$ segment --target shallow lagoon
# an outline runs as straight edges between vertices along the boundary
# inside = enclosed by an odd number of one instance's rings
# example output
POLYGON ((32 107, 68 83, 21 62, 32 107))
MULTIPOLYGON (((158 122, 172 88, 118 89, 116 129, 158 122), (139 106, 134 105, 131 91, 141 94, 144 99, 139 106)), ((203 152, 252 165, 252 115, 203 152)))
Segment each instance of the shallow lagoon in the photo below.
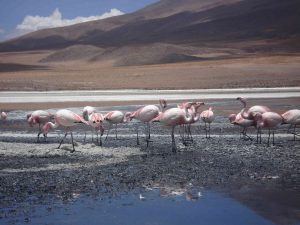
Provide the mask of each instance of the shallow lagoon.
POLYGON ((40 204, 37 198, 28 199, 26 202, 15 204, 13 207, 2 210, 0 223, 5 224, 21 224, 25 223, 32 224, 119 224, 127 225, 142 224, 173 225, 190 224, 209 224, 213 225, 224 224, 236 225, 245 224, 268 225, 273 223, 264 218, 242 204, 220 192, 201 189, 197 191, 193 190, 186 192, 176 190, 168 193, 158 189, 144 191, 141 195, 136 190, 129 193, 124 193, 118 196, 110 197, 92 196, 73 193, 71 199, 63 199, 58 196, 50 196, 48 200, 40 204))

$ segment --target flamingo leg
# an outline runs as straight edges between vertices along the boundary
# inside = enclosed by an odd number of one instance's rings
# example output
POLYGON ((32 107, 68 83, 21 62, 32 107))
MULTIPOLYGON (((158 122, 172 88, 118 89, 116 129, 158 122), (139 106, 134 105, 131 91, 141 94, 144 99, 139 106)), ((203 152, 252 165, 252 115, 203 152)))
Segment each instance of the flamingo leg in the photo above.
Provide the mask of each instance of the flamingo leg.
POLYGON ((116 140, 118 139, 117 134, 117 124, 115 124, 115 134, 116 138, 115 136, 116 140))
POLYGON ((267 146, 268 148, 270 146, 270 142, 271 130, 269 129, 268 141, 267 146))
POLYGON ((150 133, 151 132, 150 127, 150 123, 147 123, 147 129, 148 133, 146 137, 147 147, 148 149, 149 145, 149 142, 153 142, 149 139, 151 138, 150 133))
POLYGON ((210 124, 209 122, 208 127, 209 125, 209 131, 208 129, 209 134, 209 138, 211 138, 210 133, 210 128, 211 130, 210 124))
POLYGON ((100 138, 99 140, 99 136, 98 132, 96 132, 97 138, 97 144, 100 146, 102 146, 102 139, 100 134, 100 138))
POLYGON ((188 125, 188 130, 191 142, 193 142, 193 138, 191 130, 191 125, 188 125))
POLYGON ((293 125, 291 124, 288 129, 287 132, 288 133, 290 133, 290 129, 291 129, 293 125))
POLYGON ((86 131, 85 134, 83 142, 85 143, 86 141, 86 131))
POLYGON ((74 144, 72 131, 70 132, 71 136, 72 144, 73 150, 70 152, 74 152, 75 150, 74 144))
POLYGON ((243 129, 240 133, 240 139, 244 138, 244 134, 245 128, 243 128, 243 129))
POLYGON ((107 140, 109 134, 112 124, 110 124, 108 129, 107 134, 105 140, 107 140))
POLYGON ((139 129, 138 124, 136 128, 137 136, 137 145, 141 144, 139 142, 139 129))
POLYGON ((147 122, 148 126, 148 138, 150 141, 151 135, 150 136, 151 131, 150 128, 150 124, 148 123, 147 122))
POLYGON ((262 139, 261 138, 261 134, 262 134, 260 126, 258 129, 257 127, 257 144, 261 144, 262 139))
POLYGON ((42 134, 40 122, 39 124, 39 131, 37 137, 37 143, 39 143, 39 139, 41 132, 42 134))
POLYGON ((67 130, 64 136, 60 142, 60 143, 57 149, 60 149, 60 147, 66 137, 68 133, 68 132, 67 130))
POLYGON ((248 139, 252 141, 252 138, 248 135, 247 134, 247 128, 243 128, 245 129, 244 134, 244 136, 248 138, 248 139))
POLYGON ((273 135, 273 145, 275 145, 275 139, 274 135, 275 131, 274 129, 272 133, 273 135))
POLYGON ((177 151, 176 146, 174 134, 175 127, 172 127, 171 135, 172 141, 172 152, 176 153, 176 149, 177 151))
POLYGON ((207 133, 208 135, 207 130, 207 123, 205 121, 205 126, 206 138, 208 138, 207 133))
POLYGON ((102 136, 100 134, 100 143, 99 143, 101 147, 102 145, 102 136))

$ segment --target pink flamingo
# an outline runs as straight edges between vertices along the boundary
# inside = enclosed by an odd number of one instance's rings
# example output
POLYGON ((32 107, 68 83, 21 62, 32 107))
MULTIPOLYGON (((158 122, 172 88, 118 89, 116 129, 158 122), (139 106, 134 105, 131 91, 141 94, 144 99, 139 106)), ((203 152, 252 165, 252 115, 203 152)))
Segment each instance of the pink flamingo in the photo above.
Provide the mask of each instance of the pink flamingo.
POLYGON ((290 124, 290 126, 289 131, 291 127, 294 127, 293 131, 294 137, 294 142, 296 139, 296 134, 298 137, 298 134, 296 132, 296 126, 299 125, 300 125, 300 110, 296 109, 292 109, 294 110, 290 110, 282 114, 283 119, 283 123, 286 124, 290 124))
POLYGON ((116 139, 118 139, 117 134, 117 125, 123 123, 127 122, 131 113, 129 112, 128 111, 125 115, 123 112, 119 111, 111 111, 106 114, 103 119, 109 123, 109 127, 105 140, 107 140, 109 133, 110 130, 113 124, 115 124, 115 131, 116 139))
POLYGON ((6 120, 7 118, 7 114, 5 112, 1 112, 1 118, 2 120, 6 120))
POLYGON ((260 140, 260 144, 261 142, 261 129, 265 128, 269 129, 268 143, 267 145, 269 148, 270 142, 271 131, 272 129, 273 139, 273 146, 275 143, 274 136, 275 130, 278 125, 282 124, 283 120, 282 116, 280 114, 273 112, 267 112, 263 113, 263 114, 258 112, 254 114, 254 120, 255 118, 257 128, 259 128, 260 140))
POLYGON ((210 126, 212 122, 213 122, 215 118, 214 114, 212 110, 212 107, 209 107, 209 109, 204 111, 200 114, 200 117, 205 124, 206 138, 210 138, 210 131, 211 127, 210 126), (208 131, 207 128, 207 123, 208 125, 208 131), (209 133, 209 137, 208 135, 209 133))
POLYGON ((88 121, 89 119, 89 115, 93 113, 96 113, 96 109, 94 107, 90 106, 85 106, 83 109, 83 113, 82 115, 85 121, 88 121))
POLYGON ((172 149, 173 152, 176 152, 176 147, 174 133, 175 127, 179 125, 187 124, 193 120, 193 116, 191 114, 188 109, 190 109, 192 105, 196 104, 194 103, 189 103, 191 102, 184 104, 184 110, 177 107, 178 108, 173 108, 169 109, 164 112, 160 112, 158 116, 152 120, 152 122, 157 121, 161 122, 164 126, 171 127, 172 149))
POLYGON ((177 105, 177 107, 183 110, 184 110, 185 105, 189 103, 192 104, 191 108, 188 109, 189 112, 192 116, 192 120, 190 121, 186 124, 182 125, 183 127, 183 133, 182 137, 183 139, 183 143, 186 144, 186 141, 192 141, 193 143, 193 139, 191 129, 191 124, 195 123, 200 119, 199 112, 199 108, 204 105, 206 104, 202 102, 195 102, 197 103, 191 102, 185 102, 177 105), (187 138, 185 138, 185 132, 187 132, 187 138))
MULTIPOLYGON (((270 112, 271 111, 267 106, 263 106, 257 105, 250 107, 246 112, 247 102, 246 98, 240 97, 238 97, 237 100, 239 100, 243 105, 242 111, 240 112, 242 117, 245 119, 252 120, 254 119, 254 115, 257 113, 261 113, 262 114, 266 112, 270 112)), ((259 135, 261 132, 261 128, 257 128, 257 142, 258 144, 258 139, 259 135)))
POLYGON ((247 135, 247 128, 252 127, 250 126, 255 126, 255 121, 253 120, 244 119, 241 115, 241 113, 236 114, 238 115, 234 114, 230 114, 229 116, 229 120, 231 124, 237 125, 243 128, 243 131, 240 133, 242 134, 244 139, 246 137, 251 140, 253 139, 251 137, 247 135))
POLYGON ((104 132, 103 123, 104 119, 103 115, 99 113, 94 113, 93 111, 88 117, 88 121, 89 125, 95 128, 96 133, 97 137, 97 141, 98 145, 102 146, 102 137, 104 132), (99 139, 99 132, 100 134, 100 142, 99 139))
POLYGON ((43 126, 43 130, 44 134, 47 134, 50 128, 54 129, 60 126, 64 127, 66 132, 58 147, 58 150, 69 132, 70 131, 72 143, 73 149, 74 150, 70 152, 74 152, 75 150, 74 144, 72 130, 71 132, 71 127, 83 123, 87 125, 89 125, 82 117, 71 111, 66 109, 61 109, 56 112, 54 116, 55 123, 49 122, 48 122, 43 126))
MULTIPOLYGON (((135 119, 147 124, 147 129, 148 131, 146 135, 147 147, 148 147, 150 140, 150 121, 157 117, 161 111, 162 113, 167 106, 167 104, 166 100, 162 99, 159 100, 160 107, 158 107, 155 105, 147 105, 138 109, 137 111, 131 113, 130 118, 130 120, 135 119)), ((137 127, 137 145, 139 145, 139 141, 138 126, 137 127)))
POLYGON ((246 112, 247 102, 246 98, 238 97, 237 100, 239 100, 243 105, 242 111, 240 112, 242 117, 245 119, 248 119, 253 120, 254 118, 254 114, 259 113, 263 114, 263 113, 272 111, 266 106, 263 106, 257 105, 250 107, 246 112))
MULTIPOLYGON (((27 114, 27 121, 30 126, 33 127, 33 125, 38 124, 39 132, 38 130, 37 141, 38 143, 39 141, 40 134, 42 134, 42 126, 46 124, 48 122, 53 118, 53 115, 50 113, 46 111, 42 110, 37 110, 31 113, 27 114)), ((45 139, 46 141, 46 135, 44 135, 45 139)))

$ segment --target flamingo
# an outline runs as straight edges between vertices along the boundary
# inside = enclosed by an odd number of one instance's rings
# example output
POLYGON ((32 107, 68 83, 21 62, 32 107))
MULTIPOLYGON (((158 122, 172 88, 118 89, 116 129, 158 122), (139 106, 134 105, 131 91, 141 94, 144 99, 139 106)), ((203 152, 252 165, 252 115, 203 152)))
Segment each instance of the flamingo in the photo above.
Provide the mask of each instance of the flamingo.
POLYGON ((254 118, 256 122, 256 125, 259 130, 260 138, 260 144, 261 142, 261 130, 262 128, 266 128, 269 129, 268 143, 267 145, 269 148, 270 142, 271 131, 272 129, 273 139, 273 145, 275 144, 274 137, 275 130, 278 125, 282 124, 283 120, 283 118, 280 114, 273 112, 268 112, 262 113, 264 114, 258 112, 254 114, 254 118))
MULTIPOLYGON (((94 107, 90 106, 85 106, 83 109, 82 118, 83 116, 84 120, 88 122, 89 120, 89 115, 93 113, 96 113, 96 109, 94 107)), ((87 132, 85 132, 84 140, 84 144, 86 142, 86 138, 87 132)))
MULTIPOLYGON (((193 140, 191 130, 191 124, 196 123, 199 119, 198 111, 201 106, 205 105, 205 103, 201 102, 195 102, 197 103, 190 102, 190 104, 192 104, 191 108, 189 109, 188 109, 190 114, 193 116, 191 122, 190 120, 187 124, 182 125, 183 127, 183 142, 185 145, 185 142, 191 140, 193 143, 193 140), (187 125, 187 131, 188 135, 187 136, 187 140, 185 140, 184 134, 186 129, 185 126, 186 125, 187 125)), ((184 102, 186 103, 180 103, 177 107, 183 110, 184 110, 185 105, 189 103, 189 102, 184 102)))
MULTIPOLYGON (((157 117, 161 111, 162 113, 167 106, 167 104, 166 100, 162 99, 159 100, 160 107, 158 107, 155 105, 147 105, 138 109, 137 111, 131 113, 130 117, 130 120, 135 119, 147 124, 148 129, 148 134, 146 134, 147 147, 148 147, 150 139, 150 121, 157 117)), ((137 145, 139 145, 139 140, 138 129, 138 125, 137 127, 137 145)))
POLYGON ((94 113, 93 111, 88 117, 88 121, 89 125, 95 128, 96 133, 97 137, 97 141, 98 145, 102 146, 102 141, 101 137, 102 137, 104 132, 103 123, 103 119, 104 121, 103 115, 99 113, 94 113), (100 134, 100 142, 99 139, 99 132, 100 134))
POLYGON ((200 114, 200 117, 205 124, 206 138, 210 138, 210 125, 214 120, 215 119, 214 114, 212 110, 212 107, 209 107, 209 109, 204 111, 200 114), (208 132, 207 129, 207 123, 208 125, 208 132), (209 134, 209 136, 206 135, 209 134))
POLYGON ((173 152, 176 152, 176 147, 174 133, 175 127, 179 125, 187 124, 193 120, 193 116, 191 114, 188 109, 190 109, 192 105, 197 104, 189 102, 184 105, 184 110, 177 107, 175 108, 171 108, 163 112, 160 112, 158 116, 151 121, 151 122, 158 121, 162 123, 164 125, 168 127, 171 127, 172 149, 173 152))
POLYGON ((61 109, 56 112, 54 116, 55 123, 49 122, 46 123, 43 127, 43 133, 46 135, 49 131, 50 128, 54 129, 60 126, 64 127, 65 129, 65 134, 58 147, 58 150, 69 132, 70 131, 73 149, 71 152, 74 152, 75 150, 74 144, 72 130, 71 132, 71 127, 83 123, 87 125, 89 125, 82 117, 71 111, 66 109, 61 109))
MULTIPOLYGON (((242 97, 238 97, 237 100, 238 100, 242 103, 243 107, 241 113, 242 118, 250 120, 254 120, 254 116, 256 113, 260 113, 262 114, 266 112, 270 112, 271 110, 266 106, 264 106, 256 105, 249 108, 247 112, 246 110, 247 104, 247 99, 242 97)), ((257 131, 257 144, 258 142, 258 138, 260 132, 261 134, 261 128, 258 128, 257 131)))
POLYGON ((244 119, 241 115, 241 113, 237 113, 239 114, 230 114, 229 116, 229 120, 231 124, 237 125, 243 128, 243 131, 240 133, 242 134, 244 139, 246 137, 251 140, 253 139, 251 137, 247 135, 247 128, 253 126, 255 126, 255 121, 253 120, 244 119))
POLYGON ((109 123, 109 127, 105 140, 107 140, 109 133, 110 130, 113 124, 115 124, 115 130, 116 140, 117 138, 117 125, 128 121, 128 119, 131 114, 132 113, 128 112, 125 115, 123 112, 119 111, 111 111, 106 114, 103 119, 109 123))
POLYGON ((294 137, 294 142, 296 139, 296 135, 299 135, 296 132, 296 126, 299 125, 300 125, 300 110, 296 109, 291 109, 293 110, 290 110, 282 114, 283 119, 283 123, 285 124, 289 124, 291 125, 290 127, 294 126, 294 133, 293 131, 294 137))
MULTIPOLYGON (((28 124, 32 127, 36 124, 38 124, 39 132, 38 130, 37 141, 38 143, 39 141, 40 134, 42 134, 42 127, 53 118, 53 115, 50 113, 46 111, 42 110, 36 110, 31 113, 27 114, 27 120, 28 124)), ((46 141, 46 135, 44 135, 45 139, 46 141)))
POLYGON ((7 118, 7 114, 5 112, 1 112, 1 118, 2 120, 6 120, 7 118))
POLYGON ((267 106, 263 106, 257 105, 250 107, 246 112, 247 103, 247 99, 242 97, 238 97, 237 100, 239 100, 243 105, 242 111, 240 112, 242 117, 245 119, 248 119, 253 120, 254 118, 254 114, 256 113, 260 113, 262 114, 266 112, 270 112, 271 111, 267 106))

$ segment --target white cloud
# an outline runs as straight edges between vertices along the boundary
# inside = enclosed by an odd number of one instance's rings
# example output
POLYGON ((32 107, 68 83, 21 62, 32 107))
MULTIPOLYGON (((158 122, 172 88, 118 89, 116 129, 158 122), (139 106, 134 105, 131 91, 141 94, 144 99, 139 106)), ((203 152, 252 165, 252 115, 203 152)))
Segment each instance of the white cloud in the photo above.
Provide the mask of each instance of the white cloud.
POLYGON ((44 16, 35 16, 27 15, 23 20, 21 24, 17 25, 15 33, 19 35, 46 28, 61 27, 89 21, 98 20, 107 18, 115 16, 123 15, 124 13, 121 11, 117 9, 112 9, 108 12, 106 12, 101 15, 92 16, 84 17, 78 17, 71 19, 63 19, 62 15, 58 8, 56 8, 50 16, 42 17, 44 16))

